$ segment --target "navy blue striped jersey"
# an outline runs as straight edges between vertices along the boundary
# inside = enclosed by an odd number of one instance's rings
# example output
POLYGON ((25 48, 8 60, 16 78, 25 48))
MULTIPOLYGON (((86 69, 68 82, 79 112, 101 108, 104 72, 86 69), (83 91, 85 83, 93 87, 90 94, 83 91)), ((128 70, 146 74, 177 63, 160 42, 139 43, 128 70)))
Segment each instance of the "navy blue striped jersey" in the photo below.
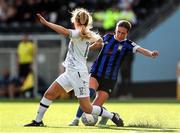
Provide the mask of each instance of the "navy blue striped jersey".
POLYGON ((125 53, 129 51, 134 52, 136 52, 136 49, 141 46, 139 46, 133 42, 127 39, 120 41, 116 40, 114 35, 110 34, 106 34, 103 38, 103 42, 104 44, 97 58, 94 62, 91 68, 90 74, 91 73, 97 76, 97 77, 101 77, 107 79, 116 80, 117 78, 118 73, 120 66, 120 64, 122 60, 125 55, 125 53))

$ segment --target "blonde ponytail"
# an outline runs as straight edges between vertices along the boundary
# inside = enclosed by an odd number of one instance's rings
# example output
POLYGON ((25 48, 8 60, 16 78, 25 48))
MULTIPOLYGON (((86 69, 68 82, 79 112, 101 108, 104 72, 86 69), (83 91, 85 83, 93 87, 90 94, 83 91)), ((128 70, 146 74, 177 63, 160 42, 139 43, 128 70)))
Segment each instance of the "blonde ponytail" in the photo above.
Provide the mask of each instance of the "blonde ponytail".
POLYGON ((80 27, 80 37, 83 39, 89 39, 93 40, 98 37, 99 39, 100 37, 100 36, 94 32, 90 30, 92 27, 92 21, 93 23, 92 17, 88 11, 86 9, 82 8, 79 8, 75 9, 72 13, 72 15, 71 22, 74 23, 76 22, 79 23, 80 27))
POLYGON ((92 37, 91 32, 89 30, 88 32, 86 28, 83 24, 81 27, 80 34, 81 38, 86 39, 91 39, 92 37))

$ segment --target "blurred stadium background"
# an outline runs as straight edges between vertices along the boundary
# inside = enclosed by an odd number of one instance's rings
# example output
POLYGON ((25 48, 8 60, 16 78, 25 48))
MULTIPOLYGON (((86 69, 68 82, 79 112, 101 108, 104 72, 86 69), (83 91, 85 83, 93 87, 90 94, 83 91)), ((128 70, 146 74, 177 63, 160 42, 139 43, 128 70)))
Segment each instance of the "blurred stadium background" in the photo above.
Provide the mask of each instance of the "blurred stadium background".
MULTIPOLYGON (((70 11, 77 7, 83 7, 88 9, 93 14, 94 20, 94 30, 99 32, 102 35, 108 32, 113 32, 116 22, 120 19, 127 19, 133 24, 133 28, 129 34, 129 38, 138 44, 144 47, 152 50, 155 49, 159 50, 160 56, 156 59, 152 60, 136 54, 133 64, 132 75, 132 94, 134 98, 176 98, 180 97, 180 84, 179 87, 179 91, 178 93, 177 76, 177 65, 180 60, 180 26, 179 28, 180 20, 180 7, 179 9, 180 1, 178 0, 76 0, 72 1, 66 0, 0 0, 0 76, 3 77, 4 70, 9 71, 10 77, 18 76, 17 65, 17 47, 19 42, 24 34, 29 34, 30 39, 37 45, 37 54, 33 68, 34 68, 34 79, 33 92, 37 98, 37 96, 41 96, 50 84, 63 70, 61 64, 67 49, 67 45, 68 41, 66 37, 60 36, 51 30, 38 23, 35 17, 35 13, 41 13, 50 21, 64 26, 70 28, 72 27, 70 20, 70 11)), ((89 59, 89 66, 95 58, 98 52, 90 52, 89 59)), ((9 96, 5 94, 0 96, 1 99, 9 96)), ((67 98, 72 96, 65 95, 61 98, 67 98)))

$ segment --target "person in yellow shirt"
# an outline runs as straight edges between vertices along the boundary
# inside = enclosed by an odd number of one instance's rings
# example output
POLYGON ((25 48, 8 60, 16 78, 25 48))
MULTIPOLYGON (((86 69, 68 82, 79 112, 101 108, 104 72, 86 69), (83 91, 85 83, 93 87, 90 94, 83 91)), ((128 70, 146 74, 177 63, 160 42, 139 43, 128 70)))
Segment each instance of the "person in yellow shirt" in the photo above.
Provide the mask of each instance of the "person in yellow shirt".
MULTIPOLYGON (((23 86, 28 86, 24 84, 27 84, 27 81, 33 81, 33 79, 29 80, 29 77, 34 78, 32 77, 33 73, 32 69, 33 63, 35 58, 36 50, 35 44, 31 41, 29 40, 28 35, 24 35, 21 41, 19 42, 17 50, 18 62, 18 70, 19 74, 18 74, 22 84, 21 90, 24 91, 30 89, 26 87, 23 86), (29 76, 30 75, 32 76, 29 76)), ((29 88, 33 88, 33 82, 31 83, 28 82, 28 84, 31 84, 31 87, 29 88)))

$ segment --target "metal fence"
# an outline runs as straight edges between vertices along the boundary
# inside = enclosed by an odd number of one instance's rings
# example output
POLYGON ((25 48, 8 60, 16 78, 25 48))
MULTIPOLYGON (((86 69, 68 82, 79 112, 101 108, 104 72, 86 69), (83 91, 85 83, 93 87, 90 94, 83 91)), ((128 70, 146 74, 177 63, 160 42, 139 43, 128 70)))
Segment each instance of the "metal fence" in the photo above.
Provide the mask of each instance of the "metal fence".
MULTIPOLYGON (((38 79, 42 80, 48 85, 60 74, 60 70, 61 64, 64 59, 64 56, 67 50, 66 39, 66 38, 62 36, 49 34, 50 35, 37 35, 31 34, 33 35, 29 35, 30 40, 32 40, 37 46, 37 53, 35 61, 33 68, 35 77, 35 81, 34 94, 36 96, 38 96, 38 92, 41 88, 39 87, 45 87, 39 85, 38 79)), ((18 73, 17 68, 17 62, 17 58, 16 54, 18 44, 22 37, 22 35, 0 35, 0 73, 6 67, 9 71, 11 76, 17 76, 18 73)), ((42 88, 44 89, 46 89, 46 88, 42 88)))

